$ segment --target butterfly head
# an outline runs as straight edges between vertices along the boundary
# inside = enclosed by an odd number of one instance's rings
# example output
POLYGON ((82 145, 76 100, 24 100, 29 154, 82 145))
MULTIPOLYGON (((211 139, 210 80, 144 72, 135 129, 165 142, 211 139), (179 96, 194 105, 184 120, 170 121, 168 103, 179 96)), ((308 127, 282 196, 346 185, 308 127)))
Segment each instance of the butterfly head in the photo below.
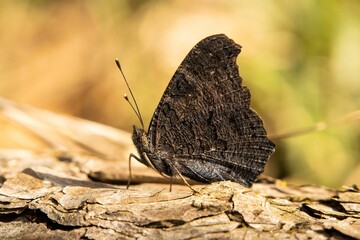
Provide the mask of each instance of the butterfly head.
POLYGON ((136 147, 140 150, 143 148, 148 148, 149 146, 149 141, 146 133, 143 128, 138 128, 135 126, 133 126, 133 132, 132 139, 136 147))
POLYGON ((150 151, 149 146, 149 140, 147 135, 143 128, 136 128, 136 126, 133 126, 133 131, 132 138, 133 142, 137 149, 140 156, 140 157, 139 161, 148 166, 147 160, 146 162, 144 154, 149 152, 150 151))

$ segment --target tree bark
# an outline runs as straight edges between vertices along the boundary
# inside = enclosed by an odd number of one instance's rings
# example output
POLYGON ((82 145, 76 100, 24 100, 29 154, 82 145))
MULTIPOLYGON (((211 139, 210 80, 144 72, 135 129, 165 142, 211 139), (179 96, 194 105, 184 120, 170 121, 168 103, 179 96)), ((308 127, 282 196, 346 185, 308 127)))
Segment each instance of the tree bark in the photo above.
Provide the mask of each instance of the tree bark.
MULTIPOLYGON (((71 176, 67 174, 63 167, 58 170, 42 167, 27 168, 11 177, 5 179, 0 189, 0 238, 5 239, 84 239, 206 239, 310 239, 337 239, 360 238, 360 193, 356 186, 335 190, 319 186, 288 186, 283 182, 264 179, 249 189, 232 182, 218 182, 208 185, 192 185, 199 192, 194 192, 184 185, 174 185, 171 193, 167 184, 145 184, 133 185, 128 189, 122 185, 113 185, 87 180, 85 174, 71 164, 67 164, 67 173, 72 172, 71 176)), ((2 153, 2 161, 14 161, 14 158, 8 159, 2 153)), ((44 154, 38 157, 44 159, 44 154)), ((18 155, 15 159, 21 159, 18 155)))

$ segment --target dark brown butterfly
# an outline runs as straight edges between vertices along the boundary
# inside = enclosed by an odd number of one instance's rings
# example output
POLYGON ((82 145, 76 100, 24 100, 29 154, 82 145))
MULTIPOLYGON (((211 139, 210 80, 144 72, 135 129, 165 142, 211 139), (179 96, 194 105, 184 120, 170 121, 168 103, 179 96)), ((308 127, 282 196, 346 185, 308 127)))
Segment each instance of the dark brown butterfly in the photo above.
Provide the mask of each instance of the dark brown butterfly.
MULTIPOLYGON (((152 117, 148 131, 134 127, 132 139, 141 157, 131 156, 165 176, 182 175, 200 182, 209 183, 217 181, 228 180, 250 187, 259 174, 263 172, 266 163, 275 148, 275 144, 269 140, 261 119, 254 110, 250 109, 250 92, 242 83, 236 62, 237 55, 240 53, 241 47, 225 35, 221 34, 208 37, 199 42, 188 54, 178 68, 166 89, 152 117)), ((137 114, 142 122, 140 114, 137 107, 137 114)))

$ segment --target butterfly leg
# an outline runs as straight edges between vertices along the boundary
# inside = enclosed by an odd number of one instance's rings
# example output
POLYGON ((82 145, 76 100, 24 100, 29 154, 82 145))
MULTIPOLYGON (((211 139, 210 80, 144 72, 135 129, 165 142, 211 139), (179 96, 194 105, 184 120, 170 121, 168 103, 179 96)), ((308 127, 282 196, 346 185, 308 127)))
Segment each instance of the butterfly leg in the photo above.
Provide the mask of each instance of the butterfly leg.
POLYGON ((198 193, 198 191, 197 191, 191 187, 191 186, 182 175, 174 165, 173 167, 177 173, 184 182, 194 193, 198 193))
POLYGON ((131 170, 131 159, 134 158, 138 161, 140 161, 140 158, 135 155, 136 154, 130 153, 129 158, 129 172, 127 185, 126 189, 130 189, 129 188, 131 181, 131 175, 132 177, 131 170))
POLYGON ((171 176, 170 179, 170 183, 169 192, 172 192, 173 176, 171 176))

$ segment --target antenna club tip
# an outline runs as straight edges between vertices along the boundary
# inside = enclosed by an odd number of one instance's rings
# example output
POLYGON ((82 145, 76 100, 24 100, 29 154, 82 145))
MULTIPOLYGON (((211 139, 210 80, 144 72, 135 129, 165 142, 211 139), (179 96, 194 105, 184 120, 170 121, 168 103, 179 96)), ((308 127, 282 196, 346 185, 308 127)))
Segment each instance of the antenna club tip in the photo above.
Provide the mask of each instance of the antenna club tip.
POLYGON ((115 62, 119 69, 121 70, 121 67, 120 62, 118 58, 115 58, 115 62))

